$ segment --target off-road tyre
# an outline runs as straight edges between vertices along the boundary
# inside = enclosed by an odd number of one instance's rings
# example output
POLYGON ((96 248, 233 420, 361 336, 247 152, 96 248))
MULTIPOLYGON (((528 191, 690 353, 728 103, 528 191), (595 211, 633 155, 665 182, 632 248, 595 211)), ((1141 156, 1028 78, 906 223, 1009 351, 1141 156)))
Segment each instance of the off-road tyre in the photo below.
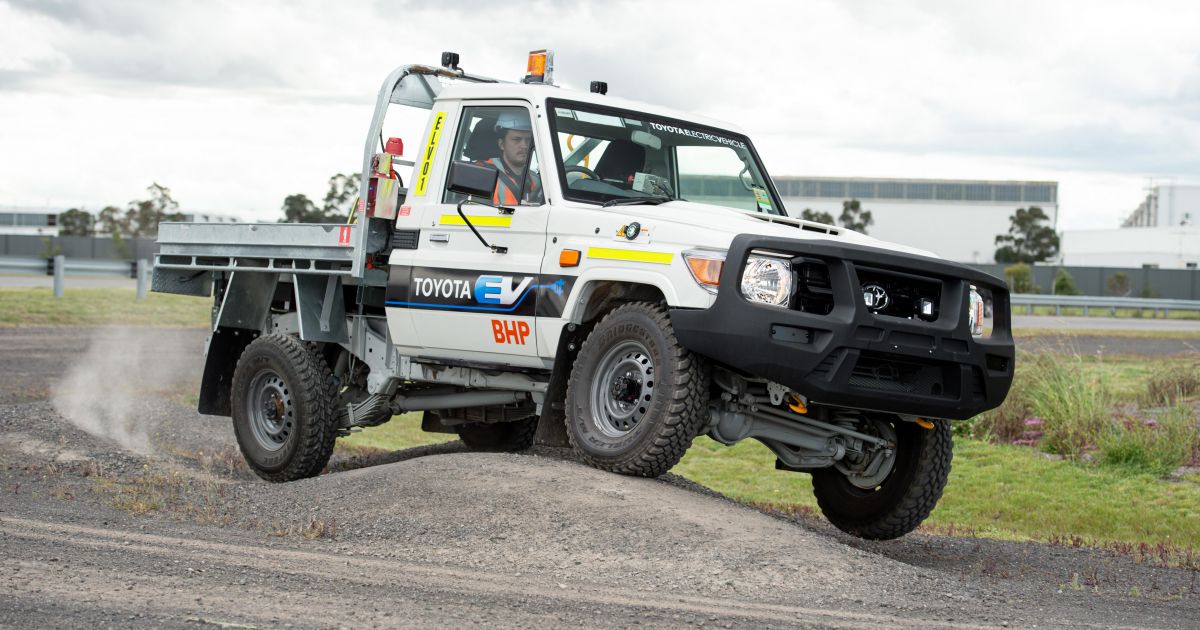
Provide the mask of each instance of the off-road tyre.
POLYGON ((459 438, 469 448, 476 451, 507 452, 518 452, 527 450, 533 446, 538 420, 537 415, 525 419, 507 422, 483 423, 473 423, 461 425, 458 429, 459 438))
POLYGON ((323 470, 331 455, 337 436, 334 414, 334 403, 337 391, 336 380, 324 359, 314 346, 289 335, 273 334, 260 337, 246 347, 239 359, 232 382, 232 411, 234 431, 241 451, 249 467, 261 478, 273 482, 284 482, 316 476, 323 470), (256 420, 250 405, 269 406, 273 400, 280 413, 276 422, 256 420), (270 428, 278 428, 278 432, 270 433, 270 428))
POLYGON ((947 482, 952 460, 952 436, 949 421, 933 421, 934 429, 925 429, 914 423, 895 419, 893 423, 897 436, 897 453, 892 471, 875 490, 864 490, 852 485, 842 473, 831 467, 813 471, 812 476, 814 494, 820 508, 828 520, 839 529, 857 537, 874 540, 886 540, 898 538, 914 530, 934 509, 947 482))
MULTIPOLYGON (((585 340, 572 368, 566 394, 566 431, 570 444, 583 462, 606 471, 637 476, 656 477, 670 470, 682 457, 698 433, 706 426, 709 384, 707 367, 702 358, 681 347, 674 334, 666 309, 660 304, 636 302, 621 306, 611 311, 598 323, 585 340), (594 382, 606 376, 598 373, 615 353, 621 355, 624 347, 641 348, 622 361, 631 366, 648 365, 652 372, 640 375, 643 379, 638 390, 636 413, 639 417, 625 429, 615 428, 593 413, 596 408, 594 382)), ((608 383, 596 387, 608 388, 608 383)))

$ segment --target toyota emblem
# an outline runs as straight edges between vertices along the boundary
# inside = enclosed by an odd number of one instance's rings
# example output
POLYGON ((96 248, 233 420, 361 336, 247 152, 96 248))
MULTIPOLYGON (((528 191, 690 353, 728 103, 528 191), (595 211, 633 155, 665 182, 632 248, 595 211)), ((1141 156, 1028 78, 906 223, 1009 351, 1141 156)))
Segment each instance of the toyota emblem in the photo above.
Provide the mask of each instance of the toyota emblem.
POLYGON ((864 301, 869 310, 873 311, 877 311, 881 310, 887 306, 889 302, 889 296, 883 287, 878 284, 867 284, 862 287, 864 301))

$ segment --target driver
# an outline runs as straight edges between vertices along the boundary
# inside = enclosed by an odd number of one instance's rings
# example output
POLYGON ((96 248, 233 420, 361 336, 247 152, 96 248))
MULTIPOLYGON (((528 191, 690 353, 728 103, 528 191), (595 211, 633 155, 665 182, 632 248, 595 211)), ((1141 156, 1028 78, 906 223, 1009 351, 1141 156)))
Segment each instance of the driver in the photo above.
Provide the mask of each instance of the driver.
POLYGON ((530 120, 525 112, 505 112, 500 115, 494 128, 500 153, 500 157, 488 159, 484 162, 497 168, 499 175, 493 197, 493 203, 497 205, 512 206, 518 205, 519 201, 535 204, 543 203, 543 195, 539 173, 529 168, 529 163, 533 148, 533 135, 530 120))

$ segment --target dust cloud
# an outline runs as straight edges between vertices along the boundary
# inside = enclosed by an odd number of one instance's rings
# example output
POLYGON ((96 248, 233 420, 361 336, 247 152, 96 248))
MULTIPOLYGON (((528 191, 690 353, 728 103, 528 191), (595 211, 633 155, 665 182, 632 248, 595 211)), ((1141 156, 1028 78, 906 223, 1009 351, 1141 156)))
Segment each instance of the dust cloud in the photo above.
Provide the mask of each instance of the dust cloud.
POLYGON ((186 383, 191 372, 191 361, 184 359, 173 345, 153 329, 98 329, 96 337, 70 366, 53 390, 51 401, 57 412, 74 425, 92 435, 113 440, 125 449, 143 455, 150 455, 153 449, 150 437, 156 423, 149 399, 178 390, 184 384, 195 388, 196 383, 186 383))

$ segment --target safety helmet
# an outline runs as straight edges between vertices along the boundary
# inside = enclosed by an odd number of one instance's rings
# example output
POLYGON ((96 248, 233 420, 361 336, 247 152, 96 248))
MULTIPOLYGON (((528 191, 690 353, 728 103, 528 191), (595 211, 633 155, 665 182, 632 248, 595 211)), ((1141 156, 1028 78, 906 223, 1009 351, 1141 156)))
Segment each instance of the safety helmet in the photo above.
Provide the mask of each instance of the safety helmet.
POLYGON ((510 112, 505 112, 500 115, 495 125, 494 130, 499 133, 509 130, 526 131, 532 131, 531 123, 528 114, 524 113, 510 112))

